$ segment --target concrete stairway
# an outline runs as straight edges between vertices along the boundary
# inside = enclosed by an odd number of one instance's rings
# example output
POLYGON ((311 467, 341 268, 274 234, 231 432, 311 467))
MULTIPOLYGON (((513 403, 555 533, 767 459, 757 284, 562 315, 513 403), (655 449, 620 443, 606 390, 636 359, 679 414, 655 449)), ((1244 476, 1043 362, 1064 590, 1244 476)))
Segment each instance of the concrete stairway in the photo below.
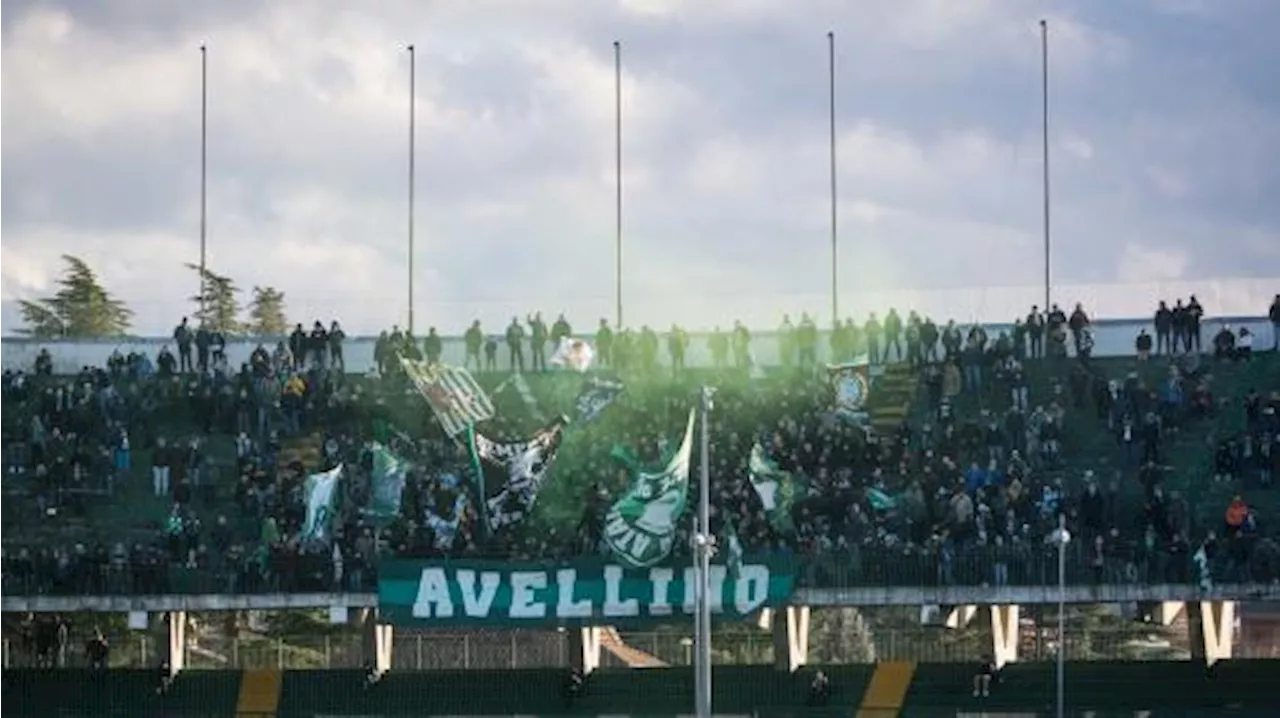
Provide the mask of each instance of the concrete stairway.
POLYGON ((664 668, 669 665, 654 656, 626 644, 617 629, 611 626, 600 627, 600 648, 608 652, 628 667, 633 668, 664 668))

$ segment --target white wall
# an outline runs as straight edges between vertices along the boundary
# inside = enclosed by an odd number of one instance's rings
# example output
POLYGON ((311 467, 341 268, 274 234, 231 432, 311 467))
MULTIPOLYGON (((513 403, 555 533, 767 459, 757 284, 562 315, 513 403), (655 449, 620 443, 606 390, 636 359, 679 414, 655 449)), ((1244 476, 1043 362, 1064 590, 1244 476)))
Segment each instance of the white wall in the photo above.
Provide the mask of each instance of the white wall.
MULTIPOLYGON (((76 372, 85 365, 102 366, 117 347, 121 352, 140 351, 154 357, 162 346, 172 342, 163 338, 137 338, 121 340, 54 342, 44 342, 6 337, 0 344, 2 355, 0 362, 4 370, 19 369, 30 370, 40 349, 47 346, 54 357, 54 373, 63 374, 76 372)), ((1133 340, 1139 328, 1145 326, 1150 330, 1149 322, 1144 320, 1105 320, 1095 324, 1095 356, 1120 356, 1133 354, 1133 340)), ((348 372, 367 373, 373 366, 374 337, 352 337, 345 342, 344 351, 348 372)), ((778 354, 775 334, 756 332, 753 337, 752 352, 757 361, 766 365, 776 364, 778 354)), ((1255 332, 1255 348, 1270 349, 1273 339, 1273 327, 1264 319, 1229 319, 1233 327, 1248 326, 1255 332)), ((706 334, 693 334, 686 361, 689 366, 711 366, 706 334)), ((229 360, 234 368, 246 360, 257 345, 257 340, 232 340, 227 347, 229 360)), ((461 364, 464 357, 464 348, 460 337, 446 337, 444 343, 443 362, 461 364)), ((1204 333, 1206 347, 1221 326, 1222 320, 1206 321, 1204 333)), ((507 350, 501 345, 498 356, 500 369, 507 367, 507 350)), ((828 347, 824 334, 819 350, 820 360, 828 347)), ((989 325, 992 336, 1006 325, 989 325)), ((268 342, 267 349, 274 348, 274 342, 268 342)), ((659 357, 666 358, 665 346, 659 357)))

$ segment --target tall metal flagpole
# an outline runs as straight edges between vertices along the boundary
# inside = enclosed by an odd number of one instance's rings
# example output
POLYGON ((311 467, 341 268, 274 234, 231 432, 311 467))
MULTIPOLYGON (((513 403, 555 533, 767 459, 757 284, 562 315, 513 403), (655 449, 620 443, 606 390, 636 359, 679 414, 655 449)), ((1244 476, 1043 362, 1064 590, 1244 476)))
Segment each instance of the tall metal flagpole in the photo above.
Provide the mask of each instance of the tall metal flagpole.
POLYGON ((1065 621, 1066 581, 1066 547, 1072 538, 1066 527, 1066 514, 1059 514, 1058 528, 1054 531, 1051 537, 1058 550, 1058 603, 1057 632, 1058 650, 1056 660, 1056 718, 1065 718, 1065 671, 1066 649, 1065 621))
POLYGON ((415 222, 416 139, 416 54, 414 44, 408 44, 407 49, 409 56, 409 86, 408 153, 407 183, 408 195, 407 224, 408 264, 408 307, 407 330, 412 335, 414 328, 415 222))
POLYGON ((1047 20, 1041 19, 1040 22, 1041 38, 1042 80, 1042 116, 1043 222, 1044 264, 1044 311, 1048 312, 1051 305, 1051 246, 1050 177, 1049 122, 1049 75, 1048 30, 1047 20))
POLYGON ((839 321, 838 304, 838 236, 837 191, 837 154, 836 135, 835 50, 834 31, 826 33, 828 38, 829 72, 829 130, 830 176, 831 286, 831 302, 833 327, 839 321))
POLYGON ((206 45, 202 44, 200 48, 201 58, 201 114, 200 169, 199 270, 199 306, 202 322, 205 318, 206 300, 207 248, 207 145, 208 123, 208 55, 206 45))
POLYGON ((715 539, 711 533, 709 521, 709 450, 709 413, 712 408, 712 387, 702 387, 701 392, 701 413, 700 440, 701 458, 697 533, 695 535, 695 554, 697 579, 696 597, 695 684, 695 715, 699 718, 711 718, 711 617, 709 596, 710 586, 710 560, 715 548, 715 539))
POLYGON ((622 110, 621 71, 621 48, 620 41, 613 42, 615 74, 615 222, 615 328, 621 330, 623 326, 622 270, 623 263, 622 254, 622 110))

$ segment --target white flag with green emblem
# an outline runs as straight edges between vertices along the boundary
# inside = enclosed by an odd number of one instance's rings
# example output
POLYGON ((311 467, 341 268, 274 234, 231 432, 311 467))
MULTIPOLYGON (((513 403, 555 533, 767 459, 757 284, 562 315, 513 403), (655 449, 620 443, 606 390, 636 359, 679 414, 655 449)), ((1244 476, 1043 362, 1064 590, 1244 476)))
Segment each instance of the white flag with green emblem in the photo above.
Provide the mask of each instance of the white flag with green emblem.
POLYGON ((340 464, 331 470, 309 476, 304 483, 304 496, 306 512, 303 535, 307 538, 328 542, 332 536, 330 525, 332 515, 335 509, 338 494, 337 487, 344 467, 340 464))
POLYGON ((679 448, 661 471, 653 472, 635 469, 631 488, 612 507, 606 517, 605 538, 612 552, 621 564, 633 568, 644 568, 657 564, 669 555, 674 543, 677 526, 686 508, 693 433, 696 410, 690 410, 685 433, 679 448))

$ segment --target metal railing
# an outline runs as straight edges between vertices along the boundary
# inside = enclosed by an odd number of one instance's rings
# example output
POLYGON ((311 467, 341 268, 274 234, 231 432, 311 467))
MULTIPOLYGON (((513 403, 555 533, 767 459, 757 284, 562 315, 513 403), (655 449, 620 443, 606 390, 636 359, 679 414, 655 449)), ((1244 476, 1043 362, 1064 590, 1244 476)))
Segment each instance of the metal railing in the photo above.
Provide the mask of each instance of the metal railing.
MULTIPOLYGON (((398 633, 394 639, 393 665, 397 670, 412 671, 484 669, 497 670, 569 667, 569 640, 559 631, 470 632, 398 633)), ((928 626, 878 628, 844 632, 837 623, 823 627, 824 616, 814 615, 816 623, 810 638, 810 664, 838 664, 901 660, 935 663, 975 663, 991 651, 991 634, 982 621, 960 630, 928 626)), ((327 636, 242 637, 234 638, 204 637, 189 639, 186 649, 187 670, 289 669, 361 669, 366 666, 360 636, 342 634, 327 636)), ((1106 661, 1185 660, 1191 655, 1186 628, 1133 623, 1092 624, 1073 620, 1067 631, 1066 656, 1069 661, 1106 661)), ((717 665, 771 664, 774 660, 772 636, 766 631, 739 630, 712 634, 712 658, 717 665)), ((675 631, 626 631, 621 634, 626 647, 649 655, 670 666, 692 666, 692 634, 675 631)), ((134 634, 113 639, 110 665, 114 668, 150 668, 159 664, 164 639, 148 634, 134 634)), ((1058 653, 1056 625, 1023 623, 1018 651, 1025 661, 1052 660, 1058 653)), ((1275 647, 1253 642, 1238 642, 1234 658, 1276 658, 1275 647)), ((68 647, 55 665, 81 668, 88 663, 75 647, 68 647)), ((34 666, 32 658, 14 650, 6 667, 34 666)), ((627 664, 605 648, 601 652, 602 666, 623 667, 627 664)))
MULTIPOLYGON (((976 546, 955 549, 866 546, 790 558, 798 586, 809 588, 912 587, 962 586, 983 587, 1014 586, 1057 586, 1057 548, 1035 543, 1004 547, 976 546)), ((358 592, 350 580, 336 582, 325 560, 317 560, 290 576, 254 576, 252 581, 208 568, 172 567, 160 574, 135 575, 126 569, 108 569, 100 575, 81 576, 55 582, 52 577, 4 576, 4 594, 11 596, 67 595, 254 594, 332 591, 358 592)), ((1071 586, 1111 584, 1158 584, 1191 585, 1267 582, 1278 579, 1279 562, 1260 554, 1250 563, 1238 564, 1221 557, 1204 573, 1189 551, 1141 550, 1106 555, 1099 561, 1086 540, 1073 542, 1067 549, 1066 583, 1071 586)), ((372 591, 377 577, 371 573, 364 575, 360 589, 372 591)))

